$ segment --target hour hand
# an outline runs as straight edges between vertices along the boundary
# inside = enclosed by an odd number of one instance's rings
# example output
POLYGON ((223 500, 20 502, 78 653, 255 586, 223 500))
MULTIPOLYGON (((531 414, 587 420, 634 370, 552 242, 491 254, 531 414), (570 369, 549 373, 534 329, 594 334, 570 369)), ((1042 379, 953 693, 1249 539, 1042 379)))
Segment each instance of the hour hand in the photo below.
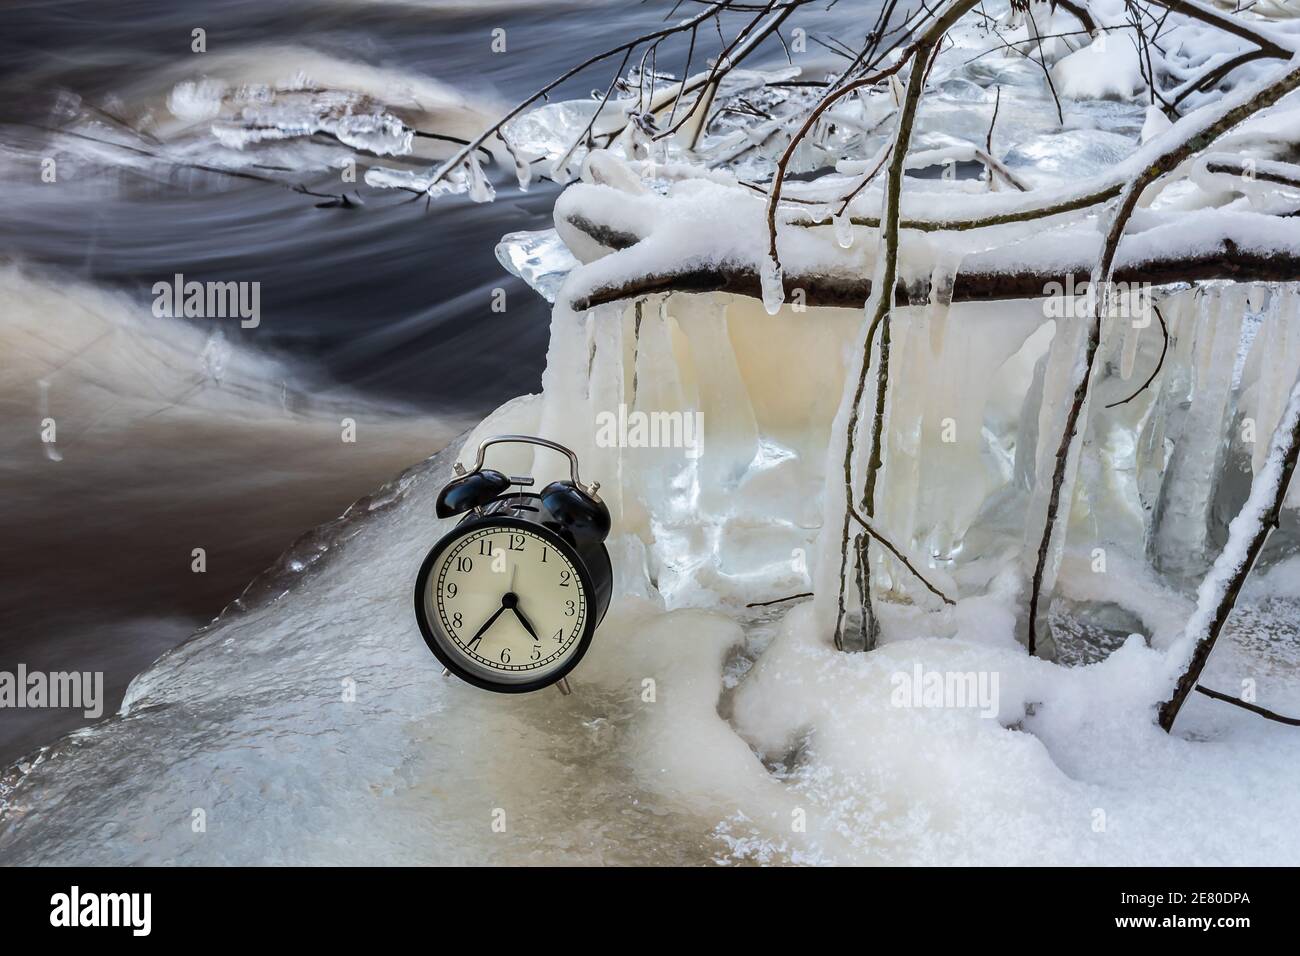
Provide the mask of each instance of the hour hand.
POLYGON ((513 609, 520 622, 533 639, 535 641, 541 641, 531 623, 517 605, 513 609))

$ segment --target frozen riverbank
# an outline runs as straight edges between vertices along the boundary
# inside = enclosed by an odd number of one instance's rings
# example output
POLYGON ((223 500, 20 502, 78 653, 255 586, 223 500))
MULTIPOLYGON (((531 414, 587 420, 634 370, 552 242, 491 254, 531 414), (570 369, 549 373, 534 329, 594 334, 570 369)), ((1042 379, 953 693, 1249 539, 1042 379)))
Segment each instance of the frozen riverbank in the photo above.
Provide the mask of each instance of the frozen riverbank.
MULTIPOLYGON (((772 611, 664 610, 655 602, 623 593, 574 678, 575 693, 500 697, 443 678, 414 625, 408 592, 417 562, 442 528, 431 507, 453 461, 451 449, 397 479, 255 585, 247 610, 234 610, 136 679, 121 715, 65 739, 6 772, 0 785, 0 859, 7 863, 705 863, 709 862, 1022 863, 1296 863, 1300 858, 1295 780, 1300 741, 1293 731, 1209 701, 1194 700, 1172 738, 1150 719, 1160 655, 1135 639, 1102 664, 1073 669, 1026 657, 999 595, 963 600, 939 635, 923 616, 890 624, 898 638, 870 655, 840 655, 815 634, 806 605, 772 611), (924 671, 997 673, 997 709, 897 706, 900 676, 924 671)), ((1270 700, 1300 709, 1294 581, 1282 575, 1256 593, 1210 679, 1226 686, 1265 659, 1270 700)), ((520 400, 480 427, 480 435, 536 427, 537 400, 520 400)))

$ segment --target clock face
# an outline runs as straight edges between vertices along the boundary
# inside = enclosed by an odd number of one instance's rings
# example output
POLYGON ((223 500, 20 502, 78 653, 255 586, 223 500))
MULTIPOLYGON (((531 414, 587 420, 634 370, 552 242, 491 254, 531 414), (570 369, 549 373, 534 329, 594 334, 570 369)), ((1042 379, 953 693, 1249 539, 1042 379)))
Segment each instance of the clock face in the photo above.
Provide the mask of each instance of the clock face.
POLYGON ((444 665, 477 686, 509 691, 531 690, 558 680, 578 662, 591 637, 588 576, 570 546, 526 521, 477 522, 446 537, 432 553, 421 572, 416 598, 425 638, 444 665))

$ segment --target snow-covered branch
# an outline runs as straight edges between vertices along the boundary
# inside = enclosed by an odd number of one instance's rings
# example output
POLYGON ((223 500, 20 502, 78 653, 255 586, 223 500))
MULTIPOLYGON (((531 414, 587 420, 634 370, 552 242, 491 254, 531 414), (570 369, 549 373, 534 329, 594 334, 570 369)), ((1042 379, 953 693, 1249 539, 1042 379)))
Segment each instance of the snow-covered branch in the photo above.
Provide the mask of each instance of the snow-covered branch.
POLYGON ((1270 29, 1262 24, 1249 22, 1240 17, 1195 0, 1151 0, 1156 4, 1175 12, 1210 25, 1222 31, 1249 41, 1257 46, 1264 55, 1289 60, 1297 50, 1295 39, 1270 29))
MULTIPOLYGON (((727 208, 740 220, 756 218, 762 206, 732 188, 699 184, 688 201, 653 195, 629 196, 605 186, 573 186, 556 206, 557 225, 568 243, 590 261, 568 285, 572 308, 580 310, 660 292, 723 292, 762 298, 761 251, 749 230, 739 229, 722 238, 700 242, 690 212, 727 208)), ((1287 281, 1300 274, 1300 218, 1241 212, 1201 210, 1171 216, 1144 230, 1122 236, 1113 263, 1112 281, 1156 285, 1203 280, 1287 281)), ((953 302, 1040 298, 1055 288, 1088 283, 1100 250, 1101 238, 1087 222, 1071 228, 966 256, 953 282, 953 302)), ((805 306, 859 308, 871 295, 875 248, 865 241, 846 251, 827 239, 795 245, 793 235, 786 259, 800 263, 784 277, 793 302, 805 306)), ((934 261, 918 248, 895 284, 897 301, 923 301, 934 261)))

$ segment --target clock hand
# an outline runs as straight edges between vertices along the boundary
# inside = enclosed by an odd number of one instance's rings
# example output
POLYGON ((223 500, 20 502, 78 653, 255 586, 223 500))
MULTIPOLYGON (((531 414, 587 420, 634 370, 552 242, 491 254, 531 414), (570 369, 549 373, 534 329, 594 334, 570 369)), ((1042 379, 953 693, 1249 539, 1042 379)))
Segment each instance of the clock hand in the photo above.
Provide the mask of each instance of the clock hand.
POLYGON ((516 604, 513 609, 516 616, 534 641, 541 642, 533 626, 516 604))
POLYGON ((472 649, 481 639, 484 634, 501 614, 508 608, 503 598, 503 603, 478 630, 470 641, 465 644, 467 649, 472 649))

